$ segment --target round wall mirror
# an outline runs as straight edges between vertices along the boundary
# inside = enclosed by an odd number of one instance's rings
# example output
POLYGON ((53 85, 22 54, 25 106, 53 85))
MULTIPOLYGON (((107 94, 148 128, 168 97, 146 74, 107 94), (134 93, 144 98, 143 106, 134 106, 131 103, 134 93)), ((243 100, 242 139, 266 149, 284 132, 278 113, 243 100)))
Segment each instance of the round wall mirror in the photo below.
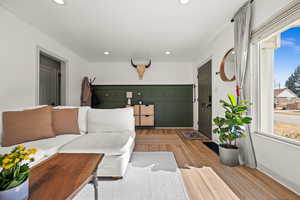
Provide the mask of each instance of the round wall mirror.
POLYGON ((235 57, 234 53, 235 53, 233 48, 226 52, 226 53, 223 58, 220 67, 220 77, 224 82, 228 82, 236 80, 235 79, 235 57))

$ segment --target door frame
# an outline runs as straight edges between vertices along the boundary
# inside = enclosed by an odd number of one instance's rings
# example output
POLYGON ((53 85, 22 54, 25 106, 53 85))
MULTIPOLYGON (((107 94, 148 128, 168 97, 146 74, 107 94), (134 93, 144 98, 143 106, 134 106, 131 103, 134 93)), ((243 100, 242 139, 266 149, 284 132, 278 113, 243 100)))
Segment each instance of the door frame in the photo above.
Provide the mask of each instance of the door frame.
POLYGON ((61 63, 61 92, 60 99, 61 105, 69 105, 70 93, 69 72, 69 64, 68 60, 60 56, 55 53, 48 50, 38 45, 36 47, 36 57, 35 82, 35 104, 39 106, 39 93, 40 65, 40 55, 43 54, 52 58, 57 61, 61 63))

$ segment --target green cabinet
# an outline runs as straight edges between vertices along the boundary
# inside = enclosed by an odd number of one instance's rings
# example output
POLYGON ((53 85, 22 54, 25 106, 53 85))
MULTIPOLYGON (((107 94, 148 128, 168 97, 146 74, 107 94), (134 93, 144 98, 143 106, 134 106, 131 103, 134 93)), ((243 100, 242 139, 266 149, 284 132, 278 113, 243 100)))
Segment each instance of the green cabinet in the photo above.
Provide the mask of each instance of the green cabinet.
POLYGON ((155 127, 193 127, 193 85, 94 85, 93 88, 94 94, 100 102, 98 105, 95 105, 92 107, 105 109, 112 108, 117 108, 124 107, 127 103, 126 92, 133 92, 132 104, 138 104, 139 101, 141 101, 145 104, 155 104, 155 127))

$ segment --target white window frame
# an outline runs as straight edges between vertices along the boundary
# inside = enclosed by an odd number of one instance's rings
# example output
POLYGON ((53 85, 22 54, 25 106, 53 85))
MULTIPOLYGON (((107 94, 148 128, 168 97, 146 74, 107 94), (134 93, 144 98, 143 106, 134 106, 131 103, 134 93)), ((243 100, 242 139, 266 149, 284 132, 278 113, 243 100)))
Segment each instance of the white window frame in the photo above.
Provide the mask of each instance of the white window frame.
POLYGON ((261 75, 260 48, 260 43, 262 40, 282 31, 290 26, 292 27, 292 24, 300 20, 300 2, 297 0, 292 2, 285 8, 281 10, 256 30, 253 32, 251 41, 250 50, 250 59, 249 64, 252 70, 253 74, 251 79, 252 85, 251 90, 253 106, 253 113, 252 111, 253 119, 252 127, 255 134, 262 135, 269 138, 277 140, 281 142, 287 143, 295 145, 300 146, 300 141, 299 141, 282 136, 276 135, 273 133, 268 133, 261 131, 261 123, 263 119, 262 118, 261 98, 262 100, 263 96, 261 93, 261 75))

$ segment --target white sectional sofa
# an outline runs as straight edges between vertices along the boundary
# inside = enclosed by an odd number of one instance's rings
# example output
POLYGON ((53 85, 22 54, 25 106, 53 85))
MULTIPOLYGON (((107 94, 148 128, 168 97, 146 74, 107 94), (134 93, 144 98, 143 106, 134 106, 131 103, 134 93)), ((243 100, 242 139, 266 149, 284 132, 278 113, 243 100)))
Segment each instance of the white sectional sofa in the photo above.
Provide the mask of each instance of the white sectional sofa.
MULTIPOLYGON (((103 177, 111 177, 120 178, 124 176, 132 153, 135 145, 135 128, 134 117, 132 108, 108 109, 92 109, 88 107, 79 107, 79 111, 78 122, 81 134, 79 135, 60 135, 52 138, 44 139, 23 143, 27 148, 36 148, 40 151, 35 155, 36 161, 31 165, 35 165, 48 158, 56 153, 104 153, 105 155, 103 160, 100 164, 98 170, 98 176, 103 177)), ((15 146, 4 147, 0 146, 0 154, 9 153, 15 146)), ((2 111, 0 114, 0 133, 2 138, 2 111)), ((73 107, 62 107, 56 107, 56 109, 69 108, 75 108, 73 107)), ((34 109, 32 108, 23 108, 17 110, 34 109)))

